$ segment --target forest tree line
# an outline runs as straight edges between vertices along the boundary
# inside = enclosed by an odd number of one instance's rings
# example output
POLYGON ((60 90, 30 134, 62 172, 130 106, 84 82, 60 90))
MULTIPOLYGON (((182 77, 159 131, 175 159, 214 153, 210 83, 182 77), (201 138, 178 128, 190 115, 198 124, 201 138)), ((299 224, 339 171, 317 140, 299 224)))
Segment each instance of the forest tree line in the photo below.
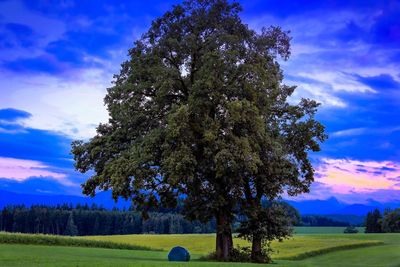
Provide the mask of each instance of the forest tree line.
POLYGON ((389 209, 385 210, 382 215, 379 209, 375 209, 375 210, 368 213, 366 217, 365 224, 365 233, 396 233, 400 232, 400 208, 398 208, 393 210, 389 209))
POLYGON ((105 235, 128 234, 136 234, 147 233, 164 234, 205 233, 210 233, 215 231, 215 222, 211 221, 205 224, 195 221, 191 222, 185 219, 182 214, 172 213, 151 212, 148 220, 143 220, 141 212, 130 210, 108 210, 94 205, 90 207, 86 205, 78 205, 74 207, 71 205, 60 205, 55 207, 39 205, 29 207, 21 206, 12 206, 4 207, 0 216, 0 231, 27 233, 37 233, 61 235, 105 235))
MULTIPOLYGON (((119 209, 107 210, 95 205, 91 206, 79 204, 75 206, 65 204, 56 206, 34 205, 28 208, 20 205, 3 207, 0 216, 0 230, 8 232, 35 233, 62 235, 105 235, 128 234, 143 234, 147 233, 162 234, 208 233, 214 233, 216 228, 215 219, 204 224, 197 221, 190 221, 185 219, 183 215, 179 213, 179 209, 175 210, 161 210, 150 212, 148 219, 144 220, 141 212, 134 210, 117 210, 119 209)), ((339 222, 322 216, 310 215, 300 217, 298 211, 289 205, 285 205, 287 210, 288 215, 292 217, 296 226, 347 226, 348 224, 343 222, 339 222)), ((238 223, 234 223, 234 228, 238 223)))

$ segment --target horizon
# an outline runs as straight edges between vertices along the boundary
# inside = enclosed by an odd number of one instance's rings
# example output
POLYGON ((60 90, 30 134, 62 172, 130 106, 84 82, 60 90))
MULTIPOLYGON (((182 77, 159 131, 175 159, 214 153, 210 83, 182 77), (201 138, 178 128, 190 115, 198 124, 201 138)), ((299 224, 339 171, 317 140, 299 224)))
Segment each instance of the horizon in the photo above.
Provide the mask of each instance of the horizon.
MULTIPOLYGON (((50 8, 45 2, 15 1, 0 1, 0 190, 25 194, 60 195, 82 195, 80 185, 88 176, 74 171, 70 147, 72 141, 78 139, 86 140, 94 135, 96 126, 107 121, 107 111, 102 102, 107 90, 133 44, 149 27, 152 20, 158 17, 180 1, 152 1, 144 3, 101 1, 95 5, 85 2, 65 1, 50 8)), ((316 174, 310 193, 297 196, 294 200, 328 199, 333 197, 344 203, 366 203, 371 200, 383 203, 400 202, 400 86, 400 3, 393 1, 336 1, 332 2, 310 1, 264 1, 259 0, 250 2, 239 1, 243 7, 241 18, 249 27, 258 31, 264 26, 275 25, 292 32, 292 53, 288 61, 281 62, 286 84, 299 86, 291 100, 295 102, 302 97, 309 97, 322 103, 316 116, 326 127, 329 138, 322 146, 321 152, 311 155, 316 174)))

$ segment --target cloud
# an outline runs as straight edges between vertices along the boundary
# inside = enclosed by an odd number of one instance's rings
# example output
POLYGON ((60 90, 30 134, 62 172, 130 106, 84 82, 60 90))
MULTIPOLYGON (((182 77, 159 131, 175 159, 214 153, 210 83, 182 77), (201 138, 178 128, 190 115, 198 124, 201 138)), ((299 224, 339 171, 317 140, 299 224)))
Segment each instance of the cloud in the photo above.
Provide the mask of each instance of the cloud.
POLYGON ((353 129, 349 129, 338 131, 337 131, 329 135, 331 137, 342 137, 355 136, 365 134, 365 132, 369 129, 365 128, 351 128, 353 129))
MULTIPOLYGON (((398 49, 392 46, 394 40, 399 37, 398 16, 400 12, 400 7, 399 3, 383 1, 366 1, 361 4, 359 1, 336 1, 332 2, 310 1, 302 1, 294 3, 290 1, 253 1, 249 3, 243 3, 245 7, 245 18, 253 28, 259 29, 263 26, 274 25, 279 25, 285 30, 290 30, 292 38, 292 58, 282 64, 286 77, 292 76, 285 80, 292 85, 298 85, 296 99, 304 96, 313 98, 322 103, 322 110, 328 109, 363 108, 360 98, 365 98, 376 95, 370 99, 377 100, 380 88, 371 84, 373 83, 388 86, 396 85, 397 80, 392 80, 387 76, 397 77, 399 72, 398 49), (375 77, 380 81, 373 81, 375 77)), ((392 100, 397 99, 400 103, 400 93, 392 94, 392 100)))
MULTIPOLYGON (((0 189, 17 192, 28 193, 43 191, 50 191, 54 193, 72 194, 77 195, 81 194, 81 189, 79 185, 88 177, 75 171, 74 172, 72 156, 69 154, 71 147, 71 139, 62 134, 49 131, 27 128, 20 125, 18 121, 4 125, 4 121, 0 121, 0 189), (2 131, 3 127, 7 131, 2 131), (8 159, 3 162, 2 159, 8 159)), ((16 114, 26 114, 21 109, 16 114)))
MULTIPOLYGON (((74 139, 86 139, 92 137, 98 124, 107 121, 108 115, 103 103, 107 88, 111 86, 113 74, 118 72, 121 63, 125 60, 129 48, 135 39, 140 36, 143 31, 142 24, 150 24, 151 17, 144 17, 146 13, 133 8, 144 4, 123 4, 119 5, 106 1, 94 6, 82 2, 65 5, 61 4, 52 6, 50 11, 46 5, 29 1, 5 1, 0 3, 0 36, 1 34, 1 22, 7 24, 7 36, 11 34, 19 34, 23 31, 29 32, 29 36, 33 36, 36 42, 33 48, 27 49, 18 45, 20 41, 16 42, 6 50, 0 48, 0 109, 11 107, 29 112, 32 116, 23 120, 20 125, 27 128, 56 132, 63 134, 74 139), (137 13, 137 18, 127 14, 127 8, 132 8, 131 13, 137 13), (6 14, 4 10, 11 10, 6 14)), ((19 130, 1 125, 0 129, 1 133, 15 133, 19 130)), ((154 9, 156 5, 147 8, 154 9)))
POLYGON ((49 170, 50 167, 38 161, 10 158, 0 157, 0 177, 2 178, 9 179, 21 182, 33 177, 45 177, 50 179, 55 180, 62 184, 66 186, 74 186, 75 184, 68 180, 65 174, 60 173, 49 170))
POLYGON ((8 61, 3 62, 2 67, 7 69, 7 70, 21 73, 25 72, 30 73, 38 72, 41 73, 45 73, 56 74, 61 73, 66 70, 65 64, 57 62, 53 56, 49 55, 42 55, 37 57, 31 58, 27 58, 19 59, 8 61))
POLYGON ((355 75, 356 78, 361 82, 373 89, 379 90, 392 89, 400 89, 400 82, 396 80, 389 74, 379 74, 381 75, 371 76, 367 76, 355 75))
POLYGON ((331 89, 335 92, 339 92, 362 93, 375 93, 375 91, 362 83, 358 81, 350 75, 345 73, 339 72, 326 72, 302 72, 298 73, 298 76, 302 76, 308 78, 313 79, 322 83, 331 85, 331 89))
POLYGON ((0 121, 0 157, 19 158, 30 159, 43 162, 50 165, 65 168, 72 168, 71 157, 69 154, 72 139, 68 138, 61 134, 49 131, 27 128, 23 126, 18 121, 10 122, 0 121))
POLYGON ((308 98, 313 99, 322 104, 323 108, 344 108, 348 105, 344 100, 329 93, 328 94, 330 85, 326 84, 309 83, 305 82, 295 79, 287 79, 286 81, 288 85, 293 85, 297 86, 297 88, 291 97, 290 101, 296 102, 303 98, 308 98))
POLYGON ((5 28, 7 31, 3 31, 4 36, 8 43, 3 49, 0 49, 0 59, 9 61, 25 57, 31 57, 38 56, 42 53, 42 49, 49 43, 62 37, 66 29, 67 24, 62 21, 42 15, 27 8, 23 2, 17 0, 15 1, 0 1, 0 26, 3 21, 6 23, 5 28))
POLYGON ((6 37, 2 42, 3 44, 1 45, 3 48, 19 46, 26 48, 31 48, 35 43, 34 33, 33 31, 29 26, 18 23, 7 23, 4 27, 5 37, 6 37))
POLYGON ((330 137, 347 137, 365 135, 381 135, 390 134, 395 132, 400 131, 400 126, 393 126, 395 127, 375 128, 368 128, 364 127, 358 128, 354 128, 337 131, 330 134, 330 137))
POLYGON ((25 111, 11 108, 6 108, 8 109, 0 109, 0 121, 7 122, 11 122, 15 121, 19 119, 25 119, 31 117, 31 114, 25 111))
POLYGON ((386 3, 386 8, 381 9, 378 15, 375 17, 374 24, 371 28, 371 35, 375 43, 389 47, 393 47, 397 48, 400 41, 400 23, 398 19, 400 16, 400 3, 396 1, 391 1, 388 3, 386 3))
POLYGON ((152 19, 144 10, 153 11, 157 9, 157 5, 144 5, 138 2, 130 2, 118 4, 112 1, 102 1, 96 5, 80 2, 71 4, 53 3, 50 10, 48 4, 18 0, 12 1, 0 1, 0 49, 0 65, 6 70, 20 73, 25 72, 34 72, 54 74, 59 74, 79 68, 89 68, 98 67, 107 68, 109 63, 118 51, 123 47, 123 54, 118 55, 117 67, 122 62, 134 40, 139 37, 150 24, 152 19), (99 66, 103 62, 106 66, 99 66))
POLYGON ((393 161, 380 161, 343 159, 321 158, 315 165, 315 181, 310 188, 310 193, 306 194, 302 194, 292 198, 298 200, 303 200, 326 199, 332 196, 343 202, 350 203, 369 203, 372 199, 383 203, 400 201, 400 163, 393 161))
POLYGON ((107 74, 101 69, 83 69, 73 75, 74 79, 53 76, 45 74, 37 75, 12 75, 5 73, 0 73, 1 86, 6 92, 2 91, 2 96, 0 99, 0 108, 7 108, 11 106, 15 109, 24 110, 30 113, 32 116, 25 118, 21 123, 24 127, 50 131, 58 132, 73 138, 91 138, 95 133, 95 129, 98 123, 107 121, 108 115, 103 103, 103 99, 106 93, 106 88, 110 86, 111 74, 107 74))
POLYGON ((349 203, 347 204, 362 203, 368 204, 372 201, 377 201, 383 203, 395 202, 396 204, 400 199, 400 190, 392 189, 383 189, 367 191, 357 192, 359 191, 353 191, 342 193, 337 192, 333 193, 335 188, 322 183, 314 182, 311 186, 310 193, 300 195, 295 197, 289 198, 295 200, 323 200, 331 198, 332 196, 342 202, 349 203))
POLYGON ((379 190, 400 190, 400 187, 394 179, 396 177, 400 176, 400 163, 391 161, 365 161, 345 159, 334 159, 324 158, 316 168, 317 180, 320 183, 331 187, 332 193, 345 194, 372 192, 379 190))
MULTIPOLYGON (((93 136, 95 125, 107 120, 107 113, 102 103, 106 88, 110 85, 112 74, 117 72, 119 64, 125 59, 125 54, 135 38, 145 31, 153 17, 169 8, 171 4, 160 4, 161 8, 155 5, 150 7, 139 3, 113 4, 105 0, 95 6, 84 3, 73 2, 67 5, 56 5, 50 10, 41 3, 5 1, 2 5, 16 12, 4 16, 4 22, 13 23, 16 32, 25 30, 30 35, 43 31, 46 38, 34 46, 39 53, 23 53, 19 50, 17 58, 0 55, 7 74, 1 74, 2 88, 11 88, 3 101, 0 98, 0 107, 11 106, 29 111, 33 116, 26 120, 25 126, 45 130, 58 131, 75 138, 88 138, 93 136), (21 20, 20 12, 27 16, 28 21, 39 16, 41 23, 28 24, 21 20), (60 25, 60 29, 56 32, 46 26, 55 17, 59 18, 54 25, 60 25)), ((343 2, 334 6, 336 12, 326 12, 321 22, 320 11, 328 5, 314 2, 311 8, 305 8, 309 3, 299 5, 283 1, 278 4, 281 8, 260 2, 251 5, 245 3, 244 21, 252 27, 259 28, 266 25, 276 24, 292 31, 293 41, 293 55, 291 60, 281 63, 288 77, 284 80, 289 84, 298 85, 298 89, 293 96, 294 102, 303 97, 312 98, 323 104, 321 109, 343 109, 354 106, 354 102, 348 100, 344 93, 353 94, 355 98, 364 95, 376 94, 375 90, 359 79, 358 75, 379 75, 384 68, 379 69, 374 61, 374 71, 364 64, 354 66, 365 55, 371 55, 370 46, 359 36, 360 42, 353 42, 344 46, 345 40, 355 35, 354 31, 363 32, 372 25, 369 18, 372 9, 367 5, 343 2), (275 10, 267 14, 252 14, 251 10, 257 6, 256 10, 275 10), (290 16, 279 16, 281 10, 290 10, 290 16), (365 14, 355 12, 354 7, 365 10, 365 14)), ((393 73, 398 66, 392 66, 388 73, 393 73)))
POLYGON ((6 108, 8 109, 0 109, 0 136, 2 133, 11 134, 17 134, 25 131, 24 127, 21 126, 21 122, 25 119, 31 117, 31 114, 22 110, 19 110, 11 108, 6 108))
POLYGON ((345 108, 349 106, 349 101, 342 97, 343 94, 362 95, 362 94, 367 95, 374 94, 377 92, 356 79, 352 75, 338 71, 320 69, 315 71, 311 68, 307 73, 292 66, 297 66, 296 62, 287 64, 289 74, 288 74, 285 80, 289 85, 296 85, 297 89, 291 98, 297 99, 302 98, 312 98, 322 104, 322 108, 345 108))

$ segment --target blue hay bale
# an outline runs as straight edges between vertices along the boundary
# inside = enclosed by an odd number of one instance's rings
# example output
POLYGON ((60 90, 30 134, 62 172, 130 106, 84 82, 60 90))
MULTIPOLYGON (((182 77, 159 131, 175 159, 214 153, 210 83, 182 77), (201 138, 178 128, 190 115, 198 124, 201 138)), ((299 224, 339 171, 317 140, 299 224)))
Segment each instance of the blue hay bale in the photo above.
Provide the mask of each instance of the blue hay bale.
POLYGON ((175 246, 177 247, 172 248, 168 255, 168 260, 171 261, 189 261, 190 259, 190 254, 187 249, 184 248, 180 246, 175 246))

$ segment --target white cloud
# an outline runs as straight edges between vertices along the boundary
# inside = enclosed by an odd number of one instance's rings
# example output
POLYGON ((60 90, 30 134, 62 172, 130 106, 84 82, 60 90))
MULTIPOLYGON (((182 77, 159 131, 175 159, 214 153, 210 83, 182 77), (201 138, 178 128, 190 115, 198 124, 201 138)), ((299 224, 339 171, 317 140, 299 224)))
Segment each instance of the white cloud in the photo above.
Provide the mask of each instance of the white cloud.
POLYGON ((386 134, 390 134, 394 132, 400 131, 400 126, 396 126, 396 127, 373 128, 368 128, 364 127, 347 129, 334 132, 329 135, 332 137, 343 137, 354 136, 365 135, 370 134, 368 135, 380 134, 378 135, 386 134))
POLYGON ((347 106, 347 103, 343 100, 333 95, 329 94, 324 85, 318 84, 307 83, 303 82, 290 81, 286 84, 292 85, 296 85, 297 88, 291 98, 293 102, 294 101, 298 101, 302 98, 310 98, 315 100, 323 105, 323 107, 328 107, 343 108, 347 106))
POLYGON ((322 83, 330 84, 334 92, 338 92, 343 91, 341 92, 362 93, 376 93, 376 91, 365 85, 355 80, 353 76, 337 71, 336 72, 330 71, 313 71, 309 72, 300 72, 296 74, 299 76, 304 77, 318 81, 322 83))
POLYGON ((364 134, 368 129, 366 128, 351 128, 353 129, 349 129, 333 132, 335 133, 330 134, 331 137, 342 137, 355 136, 364 134))
POLYGON ((103 104, 103 99, 106 93, 106 88, 110 86, 111 76, 100 69, 86 69, 70 74, 71 77, 63 78, 43 74, 33 75, 22 75, 0 74, 0 89, 2 97, 0 99, 0 109, 10 107, 26 111, 33 115, 29 118, 23 120, 22 124, 26 127, 59 132, 73 138, 89 138, 93 136, 98 123, 107 121, 108 115, 105 107, 103 104))

